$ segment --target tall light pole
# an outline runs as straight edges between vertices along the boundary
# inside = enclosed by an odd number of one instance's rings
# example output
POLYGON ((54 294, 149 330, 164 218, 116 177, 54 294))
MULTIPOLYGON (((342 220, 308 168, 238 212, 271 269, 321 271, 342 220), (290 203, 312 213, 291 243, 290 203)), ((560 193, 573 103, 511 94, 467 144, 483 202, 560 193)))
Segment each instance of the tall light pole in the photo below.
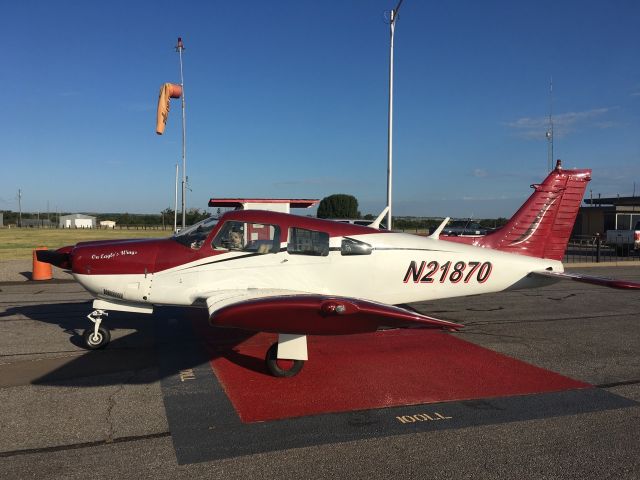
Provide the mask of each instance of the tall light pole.
POLYGON ((184 47, 181 37, 178 37, 176 48, 176 50, 179 54, 181 86, 182 90, 181 99, 182 97, 182 159, 183 163, 182 168, 182 228, 185 228, 186 224, 186 184, 187 180, 186 171, 186 130, 185 107, 185 97, 183 73, 183 68, 182 55, 184 47))
POLYGON ((390 33, 390 45, 389 68, 389 96, 388 119, 388 149, 387 154, 388 160, 387 183, 387 205, 389 208, 387 214, 387 229, 392 230, 392 167, 393 133, 393 86, 394 32, 397 15, 403 1, 404 0, 400 0, 395 9, 391 10, 389 19, 390 33))

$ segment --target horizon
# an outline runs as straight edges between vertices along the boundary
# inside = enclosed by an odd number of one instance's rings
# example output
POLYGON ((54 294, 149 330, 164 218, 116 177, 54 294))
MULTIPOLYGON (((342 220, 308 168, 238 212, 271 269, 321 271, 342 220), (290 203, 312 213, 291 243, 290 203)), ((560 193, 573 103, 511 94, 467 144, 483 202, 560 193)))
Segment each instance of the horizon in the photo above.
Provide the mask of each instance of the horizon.
MULTIPOLYGON (((101 217, 112 215, 115 216, 125 215, 134 216, 153 216, 162 217, 162 212, 155 213, 151 212, 131 213, 133 212, 108 212, 74 211, 47 212, 29 211, 22 211, 21 214, 31 217, 35 216, 41 221, 48 220, 53 223, 59 217, 79 214, 81 215, 101 217)), ((393 218, 398 219, 437 220, 442 220, 447 217, 439 216, 399 215, 394 215, 393 218)), ((317 217, 315 209, 291 208, 291 214, 295 215, 309 217, 317 217), (314 210, 314 214, 303 214, 310 210, 314 210)), ((221 212, 209 211, 200 208, 200 214, 207 214, 211 217, 220 217, 229 211, 233 211, 233 208, 220 208, 221 212)), ((469 220, 495 220, 508 219, 508 217, 490 217, 482 218, 478 217, 474 218, 464 217, 451 217, 450 221, 469 220)), ((8 212, 14 215, 18 215, 19 211, 7 210, 0 210, 0 215, 8 212)), ((368 212, 363 214, 361 211, 360 219, 373 214, 368 212)), ((207 209, 212 211, 213 207, 207 209)), ((32 217, 27 219, 33 220, 32 217)), ((217 206, 214 210, 218 210, 217 206)))
MULTIPOLYGON (((0 179, 0 210, 18 211, 17 192, 22 190, 22 211, 54 210, 141 214, 173 207, 175 163, 181 161, 181 104, 173 100, 164 136, 157 136, 154 130, 158 91, 164 82, 179 83, 178 54, 173 50, 179 36, 184 42, 188 192, 187 207, 206 211, 209 197, 292 197, 321 198, 341 192, 357 197, 361 213, 377 215, 386 205, 386 171, 389 32, 382 15, 398 2, 360 0, 348 3, 282 2, 277 9, 262 2, 189 5, 178 18, 165 19, 173 5, 166 1, 129 4, 120 0, 107 5, 35 2, 6 6, 4 65, 0 78, 10 89, 0 124, 5 172, 0 179)), ((593 168, 593 179, 586 190, 605 197, 630 195, 640 178, 640 64, 637 60, 639 3, 627 0, 603 9, 600 1, 522 4, 500 1, 441 4, 406 0, 398 17, 395 34, 394 107, 394 217, 509 218, 530 194, 529 184, 541 182, 547 173, 547 138, 550 81, 553 77, 554 159, 561 158, 565 168, 593 168)))

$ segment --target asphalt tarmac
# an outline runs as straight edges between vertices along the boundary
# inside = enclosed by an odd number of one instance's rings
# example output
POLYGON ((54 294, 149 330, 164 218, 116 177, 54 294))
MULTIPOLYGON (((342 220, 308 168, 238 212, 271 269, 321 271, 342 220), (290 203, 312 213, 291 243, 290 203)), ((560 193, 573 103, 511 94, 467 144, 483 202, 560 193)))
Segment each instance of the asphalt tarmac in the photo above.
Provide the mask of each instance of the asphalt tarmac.
MULTIPOLYGON (((89 354, 81 347, 80 333, 89 323, 85 317, 91 310, 89 295, 75 282, 59 281, 38 283, 25 281, 0 283, 0 477, 4 479, 23 478, 323 478, 582 478, 640 478, 640 407, 636 405, 577 414, 549 412, 545 418, 420 432, 294 448, 191 464, 178 464, 165 409, 157 351, 163 353, 152 316, 113 313, 106 321, 112 332, 112 343, 106 350, 89 354)), ((567 281, 546 288, 413 304, 421 312, 467 325, 458 337, 526 362, 598 386, 600 390, 640 403, 640 292, 613 290, 567 281)), ((585 273, 640 281, 640 266, 575 270, 585 273)), ((193 337, 170 338, 173 347, 194 348, 193 337)))

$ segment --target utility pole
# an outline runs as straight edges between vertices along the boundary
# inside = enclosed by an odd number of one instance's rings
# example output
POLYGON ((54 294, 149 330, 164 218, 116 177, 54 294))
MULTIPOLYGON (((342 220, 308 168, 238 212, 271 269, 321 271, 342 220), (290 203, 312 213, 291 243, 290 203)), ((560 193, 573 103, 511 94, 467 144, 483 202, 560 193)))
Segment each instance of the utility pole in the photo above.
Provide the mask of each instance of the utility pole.
POLYGON ((392 230, 392 156, 393 144, 392 140, 393 122, 393 99, 394 47, 394 32, 397 15, 403 1, 404 0, 400 0, 395 9, 391 10, 389 19, 390 33, 390 45, 389 68, 389 94, 388 117, 388 149, 387 154, 388 160, 387 183, 387 205, 389 208, 387 214, 387 229, 392 230))
POLYGON ((185 49, 181 37, 178 37, 176 48, 176 50, 179 54, 181 86, 182 90, 182 159, 183 163, 182 168, 182 228, 185 228, 186 224, 186 184, 187 180, 186 171, 186 129, 185 106, 185 95, 184 86, 182 52, 185 49))
POLYGON ((19 211, 19 219, 18 226, 21 227, 22 227, 22 218, 21 199, 22 195, 21 193, 21 189, 19 189, 18 192, 19 211))

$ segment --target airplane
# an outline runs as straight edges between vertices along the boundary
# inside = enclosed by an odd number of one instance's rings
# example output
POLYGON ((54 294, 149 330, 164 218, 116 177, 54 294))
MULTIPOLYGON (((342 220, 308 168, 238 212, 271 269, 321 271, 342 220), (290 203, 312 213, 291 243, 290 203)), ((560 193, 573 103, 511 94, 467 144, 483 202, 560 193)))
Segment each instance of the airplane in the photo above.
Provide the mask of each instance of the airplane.
POLYGON ((429 237, 379 230, 386 208, 369 227, 264 210, 238 210, 225 213, 218 219, 210 217, 168 238, 83 242, 53 251, 38 250, 37 259, 70 270, 77 281, 94 296, 92 312, 86 317, 94 323, 82 333, 88 349, 104 348, 110 340, 110 331, 101 324, 110 310, 151 314, 156 306, 168 305, 207 308, 211 325, 279 334, 278 339, 265 353, 266 369, 275 377, 291 377, 299 373, 308 357, 306 335, 338 335, 372 332, 382 328, 422 327, 457 331, 463 325, 425 315, 400 306, 408 303, 542 286, 566 279, 616 288, 640 289, 640 283, 566 273, 561 263, 591 171, 587 169, 563 169, 560 162, 541 184, 532 185, 534 192, 505 226, 482 237, 439 237, 448 218, 429 237))

